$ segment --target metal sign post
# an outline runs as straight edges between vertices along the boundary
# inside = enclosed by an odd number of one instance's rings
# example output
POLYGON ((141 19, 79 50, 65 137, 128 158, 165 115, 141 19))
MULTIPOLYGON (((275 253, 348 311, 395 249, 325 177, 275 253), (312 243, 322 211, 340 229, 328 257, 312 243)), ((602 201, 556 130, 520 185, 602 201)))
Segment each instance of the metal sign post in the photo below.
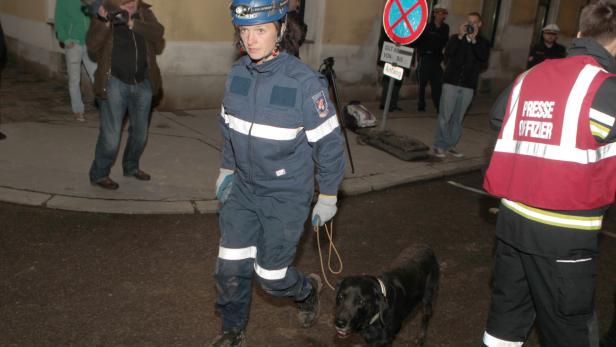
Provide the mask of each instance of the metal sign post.
POLYGON ((413 54, 413 49, 404 46, 410 44, 418 38, 426 27, 428 15, 428 8, 426 0, 387 0, 383 14, 383 26, 386 33, 393 43, 385 42, 381 53, 381 60, 385 62, 383 74, 390 77, 382 121, 381 130, 371 130, 362 132, 360 136, 363 142, 393 155, 402 160, 417 160, 427 158, 429 147, 420 141, 385 130, 387 118, 391 102, 391 97, 393 92, 394 78, 401 80, 404 74, 404 67, 410 68, 413 54))
POLYGON ((403 67, 410 68, 414 49, 402 46, 412 43, 419 37, 427 25, 428 12, 428 8, 426 0, 387 0, 383 14, 383 26, 386 34, 394 43, 384 42, 381 54, 381 60, 390 64, 386 64, 382 73, 390 77, 387 94, 386 103, 384 109, 381 130, 385 130, 390 105, 393 86, 394 82, 393 78, 401 80, 404 73, 403 67))
POLYGON ((410 68, 414 50, 411 48, 394 44, 389 42, 384 42, 380 58, 385 64, 383 71, 383 74, 390 77, 387 92, 386 102, 383 113, 383 119, 381 125, 381 131, 386 129, 387 118, 391 101, 391 97, 393 93, 394 78, 398 80, 402 80, 404 73, 404 68, 410 68))

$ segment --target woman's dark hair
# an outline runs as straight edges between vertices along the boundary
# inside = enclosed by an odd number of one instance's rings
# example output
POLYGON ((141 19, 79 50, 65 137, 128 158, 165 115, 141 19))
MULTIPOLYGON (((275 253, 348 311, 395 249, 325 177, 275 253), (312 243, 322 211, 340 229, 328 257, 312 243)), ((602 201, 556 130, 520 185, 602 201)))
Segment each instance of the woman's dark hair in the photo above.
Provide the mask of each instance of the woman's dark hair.
POLYGON ((583 8, 580 17, 579 29, 582 37, 589 37, 605 45, 616 38, 616 4, 614 1, 604 0, 597 0, 599 1, 594 1, 583 8))
MULTIPOLYGON (((279 44, 280 51, 286 51, 290 54, 297 56, 299 51, 299 48, 304 41, 306 35, 305 28, 298 22, 294 16, 287 16, 286 21, 286 29, 282 39, 279 44)), ((243 45, 242 45, 239 31, 239 27, 235 26, 235 36, 234 41, 237 48, 241 50, 243 49, 243 45)), ((278 32, 279 32, 283 22, 281 21, 274 22, 274 23, 278 32)))

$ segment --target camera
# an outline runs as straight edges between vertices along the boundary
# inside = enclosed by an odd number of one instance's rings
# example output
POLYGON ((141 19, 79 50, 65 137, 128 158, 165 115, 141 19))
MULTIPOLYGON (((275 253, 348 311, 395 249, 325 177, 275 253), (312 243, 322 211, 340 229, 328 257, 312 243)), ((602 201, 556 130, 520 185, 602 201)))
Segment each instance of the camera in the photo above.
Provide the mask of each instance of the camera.
POLYGON ((473 24, 469 22, 469 23, 466 24, 466 34, 469 35, 473 34, 474 32, 474 28, 473 24))
POLYGON ((125 25, 128 23, 130 14, 126 11, 118 9, 117 11, 113 12, 108 12, 107 17, 106 19, 110 22, 115 26, 120 25, 125 25))

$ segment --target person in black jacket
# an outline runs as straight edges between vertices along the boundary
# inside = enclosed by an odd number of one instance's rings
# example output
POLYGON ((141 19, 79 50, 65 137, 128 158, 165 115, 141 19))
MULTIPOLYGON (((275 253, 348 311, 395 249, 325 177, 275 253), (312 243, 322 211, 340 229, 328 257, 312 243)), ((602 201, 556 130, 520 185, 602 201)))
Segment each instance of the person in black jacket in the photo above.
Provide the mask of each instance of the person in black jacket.
POLYGON ((463 119, 467 109, 471 102, 478 83, 479 74, 488 62, 489 56, 489 42, 478 34, 482 24, 480 13, 473 12, 468 14, 467 21, 459 27, 459 32, 451 37, 447 43, 444 53, 447 64, 445 71, 443 88, 440 103, 437 124, 434 141, 434 154, 438 157, 445 157, 446 153, 456 157, 464 156, 455 149, 461 135, 463 119))
POLYGON ((528 59, 527 68, 528 69, 542 62, 546 59, 564 58, 566 55, 566 48, 556 42, 558 34, 560 31, 559 27, 555 24, 548 24, 543 28, 541 41, 533 46, 528 59))
POLYGON ((436 4, 433 9, 433 17, 420 37, 415 45, 418 52, 419 61, 417 71, 419 86, 418 111, 425 111, 425 90, 428 83, 430 83, 431 89, 431 95, 434 106, 438 113, 441 95, 443 72, 441 65, 443 58, 443 51, 449 37, 449 25, 444 22, 448 14, 447 8, 444 5, 436 4))

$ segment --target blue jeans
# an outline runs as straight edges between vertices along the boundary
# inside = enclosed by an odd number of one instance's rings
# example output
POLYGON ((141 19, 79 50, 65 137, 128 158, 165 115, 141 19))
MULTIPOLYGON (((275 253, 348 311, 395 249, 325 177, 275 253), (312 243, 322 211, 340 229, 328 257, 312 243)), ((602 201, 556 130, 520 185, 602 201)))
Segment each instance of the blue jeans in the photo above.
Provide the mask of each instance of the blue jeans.
POLYGON ((106 87, 107 99, 99 99, 100 113, 100 129, 95 151, 95 157, 90 170, 89 176, 92 183, 100 182, 108 176, 115 160, 120 142, 123 122, 127 111, 129 118, 128 139, 122 161, 124 175, 129 176, 139 170, 139 160, 147 141, 148 129, 152 98, 152 88, 150 83, 147 79, 140 83, 133 85, 127 84, 111 76, 106 87))
POLYGON ((436 130, 434 140, 434 147, 442 149, 446 151, 455 148, 461 136, 462 130, 462 125, 465 114, 472 100, 474 93, 473 89, 458 86, 446 83, 443 84, 436 130))

